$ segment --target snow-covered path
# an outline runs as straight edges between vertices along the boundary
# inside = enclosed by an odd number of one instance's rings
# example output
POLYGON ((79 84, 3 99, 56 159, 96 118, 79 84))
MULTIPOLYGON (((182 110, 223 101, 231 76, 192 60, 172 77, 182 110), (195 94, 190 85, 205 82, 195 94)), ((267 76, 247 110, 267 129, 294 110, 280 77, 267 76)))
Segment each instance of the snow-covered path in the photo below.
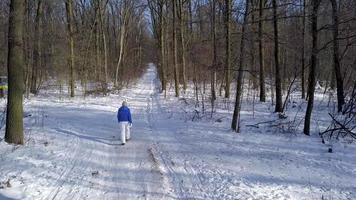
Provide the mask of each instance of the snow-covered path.
POLYGON ((44 134, 40 137, 43 141, 45 150, 31 152, 38 155, 22 155, 26 150, 15 151, 13 155, 24 164, 20 163, 19 169, 23 165, 23 170, 18 171, 1 165, 1 174, 16 179, 21 176, 25 183, 17 185, 17 190, 23 188, 22 192, 9 189, 4 193, 17 198, 40 199, 168 199, 170 194, 162 184, 163 179, 149 151, 152 140, 152 132, 150 128, 150 100, 155 91, 156 69, 152 66, 132 89, 123 92, 124 97, 109 100, 109 102, 83 102, 79 105, 76 101, 63 103, 55 100, 39 100, 31 101, 30 110, 40 115, 30 120, 29 124, 41 124, 36 128, 29 130, 30 134, 44 134), (116 111, 122 99, 128 99, 133 114, 134 126, 131 140, 124 146, 120 146, 119 135, 119 129, 116 119, 116 111), (32 160, 28 160, 28 157, 36 157, 32 160))
MULTIPOLYGON (((70 146, 72 154, 73 162, 67 165, 61 178, 51 183, 56 184, 51 192, 43 199, 158 199, 166 199, 169 194, 162 185, 162 179, 161 175, 155 168, 154 160, 150 157, 148 149, 151 142, 152 136, 149 129, 150 111, 150 98, 155 91, 155 83, 156 73, 155 68, 151 67, 134 88, 129 91, 124 92, 124 99, 128 100, 133 113, 134 127, 131 141, 125 146, 121 146, 119 140, 119 131, 115 116, 111 110, 107 111, 103 110, 94 110, 86 108, 74 108, 66 107, 62 109, 47 107, 48 116, 54 116, 54 121, 59 124, 57 132, 67 135, 74 140, 70 146), (67 188, 67 183, 63 183, 62 180, 68 181, 68 179, 73 181, 72 186, 67 188)), ((116 105, 111 105, 115 110, 121 101, 117 99, 116 105)))
MULTIPOLYGON (((0 199, 61 199, 163 199, 264 199, 356 199, 356 158, 354 145, 346 145, 333 154, 327 153, 318 138, 267 133, 262 129, 246 129, 239 135, 233 133, 228 129, 231 113, 223 113, 223 122, 212 120, 192 122, 190 114, 183 110, 188 104, 175 98, 164 99, 159 92, 159 83, 155 66, 151 64, 144 75, 132 87, 122 90, 119 95, 111 95, 107 97, 64 99, 52 96, 34 98, 25 103, 26 146, 16 147, 0 142, 0 199), (132 139, 124 146, 120 145, 119 136, 119 129, 116 119, 116 111, 124 98, 128 101, 133 117, 132 139), (11 186, 1 190, 2 182, 10 179, 11 186)), ((261 110, 262 117, 274 117, 264 106, 261 110)), ((256 120, 248 115, 244 115, 243 120, 256 120)))

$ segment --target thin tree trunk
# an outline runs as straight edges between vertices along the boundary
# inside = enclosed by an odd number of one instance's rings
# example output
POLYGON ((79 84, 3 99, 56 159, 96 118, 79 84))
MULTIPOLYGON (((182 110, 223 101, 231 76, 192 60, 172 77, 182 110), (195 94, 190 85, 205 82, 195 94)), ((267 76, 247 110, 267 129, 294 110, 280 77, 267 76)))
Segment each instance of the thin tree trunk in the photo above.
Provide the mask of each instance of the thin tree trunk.
POLYGON ((282 103, 282 96, 281 77, 280 73, 279 56, 279 41, 278 30, 277 11, 277 4, 276 0, 272 0, 273 8, 273 15, 274 35, 274 48, 275 68, 275 75, 276 99, 275 112, 283 112, 282 103))
POLYGON ((30 94, 31 80, 31 70, 32 58, 30 40, 31 36, 30 31, 30 25, 31 15, 30 2, 28 1, 26 1, 26 7, 25 32, 28 34, 24 34, 25 48, 25 55, 24 55, 26 63, 25 85, 25 93, 27 98, 28 98, 30 94))
POLYGON ((8 61, 7 65, 8 75, 8 98, 6 118, 6 122, 5 141, 9 143, 20 144, 24 144, 23 123, 23 100, 24 82, 23 73, 24 67, 23 44, 23 31, 25 8, 25 1, 21 0, 11 0, 10 7, 8 41, 8 61))
POLYGON ((311 31, 312 37, 312 46, 311 63, 309 75, 308 86, 308 102, 307 107, 304 124, 304 134, 309 135, 310 135, 310 126, 311 116, 313 108, 314 98, 314 93, 316 81, 316 71, 318 47, 318 30, 317 32, 318 26, 317 28, 318 20, 317 22, 318 16, 318 10, 320 2, 320 0, 315 0, 313 1, 312 2, 312 8, 311 19, 312 27, 311 31))
POLYGON ((120 39, 119 46, 120 44, 118 63, 117 61, 115 76, 115 87, 118 87, 118 84, 119 70, 121 66, 123 61, 124 49, 124 42, 126 34, 126 23, 128 16, 128 9, 123 4, 122 11, 122 21, 120 25, 120 39))
POLYGON ((100 40, 101 40, 100 35, 100 13, 99 15, 100 10, 99 6, 100 2, 99 0, 92 0, 94 1, 93 4, 95 11, 94 25, 95 35, 95 64, 94 71, 95 81, 98 82, 100 81, 101 76, 101 65, 100 40))
POLYGON ((75 87, 74 84, 74 41, 73 22, 73 0, 66 0, 66 5, 67 21, 67 25, 69 38, 69 42, 70 54, 68 59, 69 63, 70 71, 69 81, 70 87, 70 97, 74 97, 75 96, 74 87, 75 87))
POLYGON ((108 0, 107 0, 104 5, 104 9, 103 7, 102 9, 101 2, 99 2, 99 15, 100 23, 102 38, 104 53, 104 82, 102 86, 104 91, 102 92, 106 93, 108 81, 108 56, 107 49, 106 36, 104 26, 103 17, 103 13, 105 13, 106 7, 108 0))
POLYGON ((332 11, 333 31, 333 61, 334 69, 336 77, 337 94, 338 106, 338 112, 341 112, 344 104, 345 104, 344 96, 343 79, 341 73, 340 59, 339 52, 339 45, 338 38, 339 24, 338 11, 337 4, 336 0, 330 0, 332 5, 332 11))
POLYGON ((246 0, 244 19, 244 20, 242 28, 240 48, 239 64, 239 68, 237 80, 236 96, 233 117, 231 127, 233 130, 239 133, 240 131, 240 116, 241 102, 241 98, 243 94, 243 74, 244 68, 245 48, 245 42, 246 34, 245 30, 247 25, 247 18, 249 10, 249 0, 246 0))
POLYGON ((264 68, 264 63, 263 44, 263 12, 265 0, 259 0, 259 25, 258 23, 259 28, 258 32, 259 38, 259 58, 260 72, 259 76, 260 86, 260 100, 261 102, 265 102, 266 100, 265 81, 264 68))
POLYGON ((42 66, 42 55, 41 51, 42 31, 43 33, 42 26, 43 4, 42 0, 38 0, 36 16, 35 23, 35 37, 34 42, 35 40, 34 49, 34 64, 32 68, 31 85, 31 90, 30 88, 31 93, 36 94, 37 94, 38 79, 39 71, 42 66))
POLYGON ((177 38, 176 15, 176 1, 178 0, 173 0, 173 4, 172 8, 173 16, 173 52, 174 60, 173 58, 174 64, 174 71, 175 89, 175 96, 178 97, 179 97, 179 72, 178 68, 177 53, 177 38))
POLYGON ((225 43, 226 43, 225 50, 226 54, 225 61, 225 98, 229 98, 230 96, 230 82, 231 58, 231 22, 230 24, 231 18, 231 0, 225 0, 225 32, 226 30, 225 35, 226 38, 225 43))
POLYGON ((124 45, 125 29, 125 25, 123 25, 121 26, 120 35, 120 43, 119 56, 116 68, 115 79, 115 85, 117 88, 118 84, 118 81, 119 71, 123 58, 124 45))
POLYGON ((302 99, 305 99, 305 26, 306 4, 306 0, 302 0, 303 2, 303 10, 302 27, 302 53, 301 51, 302 65, 301 81, 302 95, 302 99))
POLYGON ((258 87, 257 80, 257 76, 255 72, 256 70, 257 72, 256 66, 255 51, 256 53, 255 42, 255 37, 256 29, 255 22, 256 18, 255 14, 255 5, 254 0, 252 0, 251 2, 250 0, 251 14, 251 22, 252 20, 251 28, 249 36, 249 40, 250 50, 249 52, 250 56, 250 70, 254 73, 249 73, 249 78, 252 82, 252 86, 253 90, 257 89, 258 87))
POLYGON ((216 36, 217 32, 216 27, 216 1, 214 0, 211 1, 212 7, 211 13, 212 17, 211 22, 211 28, 212 45, 213 55, 213 60, 211 68, 211 93, 212 107, 214 106, 214 102, 216 99, 216 80, 217 62, 217 51, 216 36))
POLYGON ((161 81, 162 87, 162 91, 166 91, 166 82, 167 84, 166 77, 166 72, 165 67, 166 69, 165 49, 165 32, 164 13, 164 3, 165 2, 161 1, 159 7, 160 26, 160 44, 161 50, 160 48, 161 58, 161 76, 162 80, 161 81))
POLYGON ((183 85, 183 89, 185 92, 187 88, 186 71, 186 61, 185 54, 186 56, 185 38, 185 34, 184 17, 184 12, 183 8, 184 4, 184 0, 179 0, 179 11, 180 29, 180 37, 182 52, 181 51, 182 69, 182 75, 183 85))

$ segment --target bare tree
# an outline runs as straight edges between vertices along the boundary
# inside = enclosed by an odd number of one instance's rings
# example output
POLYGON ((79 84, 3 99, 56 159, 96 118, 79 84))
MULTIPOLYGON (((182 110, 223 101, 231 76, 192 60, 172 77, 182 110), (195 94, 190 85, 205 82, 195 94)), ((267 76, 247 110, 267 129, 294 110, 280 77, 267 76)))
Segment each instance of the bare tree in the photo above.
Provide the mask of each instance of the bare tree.
POLYGON ((275 71, 275 79, 276 95, 276 99, 275 112, 283 112, 282 103, 282 96, 281 77, 280 73, 279 56, 279 44, 278 27, 277 8, 277 4, 276 0, 272 0, 273 8, 273 17, 274 37, 274 51, 275 71))
POLYGON ((185 92, 187 88, 186 67, 186 51, 185 28, 185 17, 184 8, 184 4, 186 0, 177 0, 178 2, 178 16, 180 25, 180 29, 181 55, 181 59, 182 65, 181 63, 182 73, 183 89, 185 92))
POLYGON ((23 102, 24 80, 23 72, 24 68, 23 43, 23 29, 24 23, 25 5, 25 1, 21 0, 11 0, 10 7, 9 23, 8 42, 8 62, 7 66, 8 72, 8 96, 7 113, 6 122, 5 141, 9 143, 20 144, 24 144, 23 123, 23 102))
POLYGON ((214 102, 216 99, 216 89, 217 69, 217 43, 216 38, 217 34, 216 23, 216 2, 217 1, 213 0, 209 3, 211 3, 211 36, 212 46, 213 56, 211 68, 211 95, 212 107, 212 111, 213 113, 214 106, 214 102))
POLYGON ((266 100, 265 83, 264 66, 263 41, 263 11, 265 3, 265 0, 259 0, 259 13, 258 32, 259 50, 259 60, 260 72, 259 76, 260 88, 260 100, 261 102, 265 102, 266 100))
POLYGON ((249 0, 245 0, 245 10, 242 28, 241 37, 240 48, 239 63, 239 67, 237 80, 237 84, 236 95, 235 104, 232 122, 231 126, 232 130, 237 131, 235 132, 240 132, 240 117, 241 101, 241 97, 243 93, 243 76, 244 68, 245 46, 246 30, 247 20, 249 9, 249 0))
POLYGON ((313 0, 312 3, 311 24, 312 23, 311 31, 312 35, 312 52, 310 60, 311 64, 310 69, 308 83, 308 103, 305 117, 304 126, 304 134, 309 135, 310 135, 310 124, 314 101, 314 96, 316 80, 316 67, 317 63, 318 45, 318 11, 320 3, 321 0, 313 0))
POLYGON ((345 102, 344 97, 344 92, 343 79, 341 73, 340 59, 339 50, 339 44, 338 40, 339 30, 339 25, 338 8, 336 0, 330 0, 330 1, 332 5, 332 18, 333 24, 332 22, 333 30, 333 61, 334 69, 336 77, 337 90, 338 110, 340 113, 345 102))
POLYGON ((37 94, 38 90, 38 86, 39 72, 41 70, 42 64, 42 55, 41 51, 42 47, 42 38, 43 32, 42 25, 43 5, 43 4, 42 0, 38 0, 37 7, 36 17, 35 22, 35 37, 34 54, 33 52, 34 58, 34 64, 32 68, 31 85, 31 93, 36 94, 37 94))
POLYGON ((73 0, 66 0, 66 9, 67 19, 68 39, 70 52, 68 60, 69 65, 70 69, 69 79, 70 91, 70 97, 74 97, 75 95, 74 87, 75 89, 74 82, 74 64, 75 66, 74 59, 75 59, 74 52, 74 42, 73 19, 73 0))
POLYGON ((226 42, 225 51, 226 55, 225 56, 225 98, 229 98, 230 96, 230 86, 231 80, 230 82, 231 60, 231 16, 232 4, 231 0, 225 0, 225 44, 226 42))
POLYGON ((179 76, 178 63, 177 56, 178 58, 177 51, 178 46, 177 39, 177 29, 176 25, 177 7, 176 2, 177 4, 177 0, 173 0, 172 12, 173 14, 173 32, 172 30, 173 36, 173 51, 174 71, 175 89, 175 96, 178 97, 179 97, 179 76))
POLYGON ((305 99, 305 29, 306 23, 305 25, 306 11, 306 0, 301 0, 303 3, 303 8, 302 6, 303 11, 302 22, 302 45, 301 58, 302 64, 301 62, 302 67, 301 78, 301 87, 302 99, 305 99))

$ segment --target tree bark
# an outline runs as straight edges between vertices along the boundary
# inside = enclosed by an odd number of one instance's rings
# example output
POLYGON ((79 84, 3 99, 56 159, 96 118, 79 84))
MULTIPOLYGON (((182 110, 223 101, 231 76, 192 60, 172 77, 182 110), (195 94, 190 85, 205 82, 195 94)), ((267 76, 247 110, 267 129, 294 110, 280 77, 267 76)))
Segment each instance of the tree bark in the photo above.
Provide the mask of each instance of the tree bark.
POLYGON ((275 112, 283 112, 282 103, 282 96, 281 77, 280 73, 279 56, 279 41, 278 30, 277 11, 277 4, 276 0, 272 0, 273 8, 273 16, 274 36, 274 49, 275 69, 275 75, 276 99, 275 112))
POLYGON ((67 22, 67 26, 69 38, 69 44, 70 54, 68 59, 69 63, 70 71, 69 79, 70 89, 70 97, 74 97, 75 95, 74 87, 75 89, 74 82, 74 58, 75 60, 74 53, 74 41, 73 22, 73 0, 66 0, 66 6, 67 22))
POLYGON ((182 77, 183 85, 183 89, 185 92, 187 88, 186 71, 186 59, 185 57, 186 53, 185 38, 185 34, 184 17, 184 10, 183 8, 184 4, 184 0, 178 0, 179 4, 179 8, 178 6, 179 12, 180 30, 180 37, 182 52, 181 52, 182 70, 182 77))
POLYGON ((177 10, 176 7, 177 0, 173 0, 172 13, 173 11, 173 41, 173 47, 174 67, 174 71, 175 89, 175 96, 178 97, 179 97, 179 72, 178 68, 177 51, 177 38, 176 15, 177 10))
POLYGON ((230 96, 230 82, 231 58, 231 22, 230 24, 231 18, 231 0, 225 0, 225 39, 226 46, 225 49, 226 53, 225 62, 225 98, 229 98, 230 96))
POLYGON ((302 99, 305 99, 305 27, 306 7, 306 0, 302 0, 303 2, 303 10, 302 27, 302 50, 301 54, 302 62, 302 70, 301 77, 302 99))
POLYGON ((164 9, 164 1, 161 1, 159 7, 160 28, 160 45, 161 49, 160 53, 161 59, 161 77, 162 91, 165 91, 165 95, 166 93, 166 68, 165 49, 165 32, 164 9))
POLYGON ((217 75, 216 77, 217 65, 217 49, 216 36, 217 32, 216 27, 216 1, 214 0, 211 1, 212 6, 211 15, 212 15, 211 24, 211 29, 212 45, 213 57, 211 69, 211 96, 212 104, 213 106, 215 99, 216 101, 216 81, 217 75))
POLYGON ((264 66, 263 41, 263 12, 265 1, 266 0, 259 0, 259 21, 258 25, 259 27, 258 31, 259 39, 259 58, 260 72, 259 76, 260 86, 260 100, 261 102, 265 102, 266 100, 265 83, 264 66))
POLYGON ((247 18, 249 10, 249 0, 246 0, 245 4, 245 9, 244 20, 242 28, 240 47, 239 66, 237 81, 236 95, 234 111, 232 121, 231 128, 238 133, 240 132, 240 116, 241 102, 241 98, 243 94, 243 76, 244 68, 245 48, 245 43, 246 33, 245 31, 247 23, 247 18))
POLYGON ((36 16, 35 21, 35 37, 34 42, 35 40, 34 49, 34 54, 33 52, 34 60, 34 64, 32 68, 31 85, 30 93, 31 91, 31 93, 36 95, 38 93, 37 89, 38 85, 38 79, 39 71, 42 66, 42 52, 41 54, 42 34, 43 30, 42 29, 42 22, 43 8, 43 4, 42 0, 38 0, 36 16))
POLYGON ((338 11, 337 4, 336 0, 330 0, 332 5, 332 12, 333 40, 333 61, 334 69, 336 77, 337 94, 338 106, 338 112, 341 112, 344 104, 345 104, 344 96, 343 79, 341 72, 340 60, 339 51, 339 45, 338 38, 339 24, 338 11))
POLYGON ((318 20, 318 10, 320 2, 320 0, 315 0, 313 1, 312 2, 312 8, 311 19, 312 27, 311 31, 312 35, 312 46, 311 63, 309 75, 308 86, 308 102, 307 107, 304 124, 304 134, 306 135, 310 135, 310 123, 314 100, 314 93, 316 81, 316 70, 318 49, 318 30, 317 32, 318 26, 317 28, 318 23, 317 18, 318 20))
POLYGON ((10 7, 9 27, 8 38, 8 61, 7 65, 8 75, 8 100, 6 118, 6 122, 5 141, 9 143, 20 144, 24 144, 23 123, 23 102, 24 80, 23 74, 24 70, 23 41, 23 31, 25 8, 25 1, 21 0, 11 0, 10 7))
POLYGON ((120 39, 119 46, 120 44, 118 63, 117 61, 115 76, 115 86, 118 87, 118 84, 119 70, 122 64, 123 60, 124 52, 125 48, 124 47, 125 43, 126 29, 127 22, 129 15, 129 8, 128 10, 126 3, 128 2, 124 1, 122 6, 121 17, 122 17, 120 25, 120 39))
POLYGON ((104 52, 104 81, 102 85, 103 92, 105 93, 107 92, 108 78, 108 56, 107 49, 106 36, 104 27, 103 16, 106 10, 106 7, 108 0, 105 3, 104 1, 104 5, 103 9, 100 1, 99 4, 99 15, 101 32, 102 36, 102 40, 104 52))

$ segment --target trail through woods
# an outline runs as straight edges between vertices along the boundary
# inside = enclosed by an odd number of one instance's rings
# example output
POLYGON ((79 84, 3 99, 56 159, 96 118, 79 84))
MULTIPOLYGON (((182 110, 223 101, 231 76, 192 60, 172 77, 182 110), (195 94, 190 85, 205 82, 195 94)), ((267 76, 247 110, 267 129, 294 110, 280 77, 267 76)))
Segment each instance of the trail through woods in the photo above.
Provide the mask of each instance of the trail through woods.
MULTIPOLYGON (((159 83, 155 66, 151 64, 144 75, 132 86, 121 91, 119 95, 112 95, 105 97, 97 97, 62 99, 48 95, 25 102, 26 145, 22 147, 13 147, 0 140, 0 187, 0 199, 162 199, 322 199, 351 199, 356 198, 355 180, 356 174, 354 146, 331 154, 327 153, 316 137, 290 137, 272 134, 260 129, 244 129, 245 133, 238 135, 227 130, 229 121, 224 118, 222 123, 208 121, 192 122, 182 110, 182 104, 174 98, 164 99, 159 92, 159 83), (124 146, 120 146, 119 127, 116 120, 116 112, 118 107, 125 98, 128 102, 133 114, 132 139, 124 146), (3 182, 8 180, 12 187, 7 187, 3 182)), ((257 121, 265 121, 271 117, 261 112, 257 121)), ((231 114, 225 112, 224 117, 231 114)))

